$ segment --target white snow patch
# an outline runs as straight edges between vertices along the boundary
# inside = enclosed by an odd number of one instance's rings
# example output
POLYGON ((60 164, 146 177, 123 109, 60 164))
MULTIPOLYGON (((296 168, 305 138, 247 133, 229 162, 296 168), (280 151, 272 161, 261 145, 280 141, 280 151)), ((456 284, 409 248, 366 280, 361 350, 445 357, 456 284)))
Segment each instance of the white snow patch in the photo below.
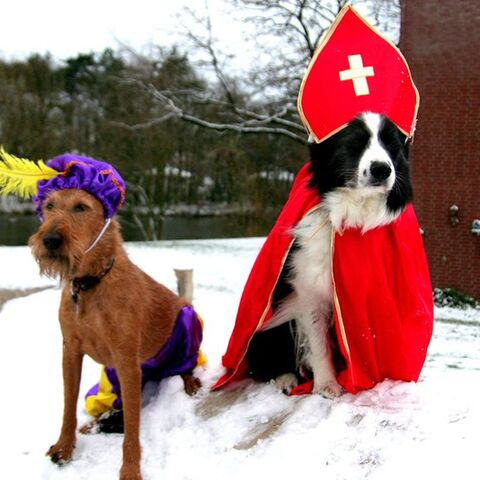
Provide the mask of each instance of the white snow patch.
POLYGON ((480 309, 476 308, 468 307, 464 309, 449 307, 435 307, 435 318, 441 320, 454 320, 464 322, 471 322, 475 323, 480 324, 480 309))
MULTIPOLYGON (((477 479, 480 414, 479 390, 480 352, 479 346, 480 329, 478 318, 470 312, 435 309, 438 320, 423 375, 419 384, 387 381, 357 396, 346 394, 333 401, 318 396, 286 397, 272 385, 247 381, 225 391, 211 393, 208 388, 221 373, 220 360, 228 341, 242 289, 263 239, 236 239, 126 244, 133 261, 172 289, 177 288, 173 268, 194 268, 195 305, 205 321, 205 340, 203 348, 209 359, 208 367, 197 370, 205 386, 196 398, 185 395, 180 378, 165 379, 160 385, 149 384, 146 393, 147 401, 142 413, 143 479, 196 479, 295 478, 307 471, 310 476, 327 480, 447 478, 477 479)), ((57 440, 62 416, 61 336, 57 316, 60 290, 53 288, 5 303, 0 313, 0 423, 2 427, 2 460, 0 464, 0 477, 36 480, 117 480, 121 459, 122 435, 79 435, 73 461, 60 469, 45 457, 46 449, 57 440)), ((35 263, 26 247, 0 247, 0 288, 27 288, 55 284, 39 277, 35 263)), ((81 394, 98 381, 99 366, 87 358, 84 363, 81 394)), ((87 420, 81 398, 78 405, 79 424, 87 420)))

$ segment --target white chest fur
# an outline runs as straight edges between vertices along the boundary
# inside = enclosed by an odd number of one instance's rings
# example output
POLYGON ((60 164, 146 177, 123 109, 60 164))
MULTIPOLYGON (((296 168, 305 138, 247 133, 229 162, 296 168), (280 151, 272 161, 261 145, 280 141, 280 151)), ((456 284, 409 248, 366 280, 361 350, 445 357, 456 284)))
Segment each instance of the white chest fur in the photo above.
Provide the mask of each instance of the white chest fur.
POLYGON ((332 230, 341 231, 345 228, 362 228, 363 232, 391 222, 398 216, 389 212, 386 207, 386 193, 380 189, 350 189, 346 188, 337 190, 326 196, 320 208, 314 211, 302 219, 294 230, 294 235, 298 244, 299 248, 293 255, 292 263, 293 271, 291 282, 294 289, 300 297, 313 297, 312 301, 320 303, 331 302, 333 294, 332 287, 332 230))
POLYGON ((332 248, 331 250, 332 224, 326 209, 321 208, 306 216, 295 228, 294 233, 299 249, 294 252, 292 259, 292 274, 291 283, 301 300, 307 298, 316 303, 331 302, 332 297, 331 260, 332 248))

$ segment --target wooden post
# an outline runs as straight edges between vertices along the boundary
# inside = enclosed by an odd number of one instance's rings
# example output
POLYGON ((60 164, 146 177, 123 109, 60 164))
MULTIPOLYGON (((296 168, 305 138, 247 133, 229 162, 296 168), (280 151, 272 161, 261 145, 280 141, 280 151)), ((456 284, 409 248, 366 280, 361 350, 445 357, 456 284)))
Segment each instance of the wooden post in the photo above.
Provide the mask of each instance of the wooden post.
POLYGON ((177 279, 177 289, 179 296, 184 298, 189 302, 193 302, 193 269, 174 269, 175 275, 177 279))

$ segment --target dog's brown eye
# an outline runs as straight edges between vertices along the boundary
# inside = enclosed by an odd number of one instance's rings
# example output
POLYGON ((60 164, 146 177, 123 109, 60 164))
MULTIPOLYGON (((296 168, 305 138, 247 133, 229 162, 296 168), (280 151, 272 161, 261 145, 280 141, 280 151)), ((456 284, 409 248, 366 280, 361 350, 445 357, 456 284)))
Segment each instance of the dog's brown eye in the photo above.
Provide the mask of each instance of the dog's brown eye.
POLYGON ((53 203, 50 202, 46 204, 45 209, 48 210, 53 210, 54 206, 53 203))
POLYGON ((73 210, 77 213, 86 211, 88 208, 85 204, 79 203, 75 205, 73 210))

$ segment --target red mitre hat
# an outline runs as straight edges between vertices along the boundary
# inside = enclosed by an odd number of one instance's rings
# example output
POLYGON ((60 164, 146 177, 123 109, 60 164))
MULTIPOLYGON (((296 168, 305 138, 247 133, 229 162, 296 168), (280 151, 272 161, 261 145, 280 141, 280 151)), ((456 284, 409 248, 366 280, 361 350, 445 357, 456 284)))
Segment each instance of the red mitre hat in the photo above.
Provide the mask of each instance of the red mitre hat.
POLYGON ((393 122, 409 137, 413 135, 419 102, 419 94, 412 80, 409 68, 401 52, 388 40, 381 35, 370 25, 350 6, 346 6, 340 12, 333 24, 323 37, 304 77, 298 99, 298 108, 303 121, 316 142, 320 142, 342 129, 361 112, 372 112, 385 115, 393 122))

